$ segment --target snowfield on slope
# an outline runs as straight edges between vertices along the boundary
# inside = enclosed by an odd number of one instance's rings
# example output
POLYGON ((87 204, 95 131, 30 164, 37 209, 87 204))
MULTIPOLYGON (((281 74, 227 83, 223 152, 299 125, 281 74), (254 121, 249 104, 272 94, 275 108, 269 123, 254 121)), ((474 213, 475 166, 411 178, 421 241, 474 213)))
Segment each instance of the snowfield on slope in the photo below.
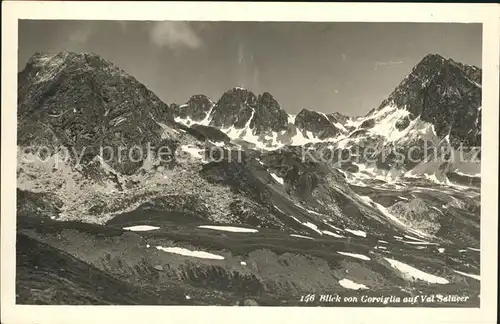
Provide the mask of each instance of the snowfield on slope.
POLYGON ((448 284, 449 282, 447 279, 430 274, 422 271, 406 264, 396 260, 387 258, 383 258, 389 262, 392 267, 398 270, 403 273, 406 277, 410 277, 419 280, 425 281, 430 283, 443 284, 448 284))
POLYGON ((339 283, 339 284, 345 288, 351 289, 354 290, 364 289, 368 289, 368 287, 362 284, 355 283, 354 281, 347 279, 343 278, 345 279, 340 280, 339 283))
POLYGON ((357 236, 362 237, 366 237, 367 235, 367 233, 363 231, 359 230, 357 230, 347 229, 346 227, 345 231, 347 231, 357 236))
POLYGON ((223 231, 232 232, 252 233, 255 233, 259 231, 256 229, 245 228, 241 227, 225 226, 205 225, 201 225, 197 227, 199 228, 208 229, 223 231))
POLYGON ((147 225, 135 225, 137 226, 132 226, 123 228, 124 230, 135 231, 149 231, 159 229, 160 227, 153 226, 147 225))
POLYGON ((284 185, 284 179, 278 176, 274 173, 270 173, 274 180, 278 182, 279 184, 284 185))
POLYGON ((206 259, 223 260, 226 259, 222 256, 202 251, 193 251, 188 249, 177 247, 168 247, 156 246, 156 249, 159 250, 170 253, 177 254, 184 256, 199 258, 206 259))
POLYGON ((351 253, 338 251, 337 253, 341 254, 342 255, 349 256, 355 258, 357 258, 363 260, 369 261, 370 259, 370 258, 364 255, 360 254, 351 253))
POLYGON ((305 236, 297 234, 290 234, 291 237, 294 237, 307 239, 314 240, 314 238, 307 236, 305 236))
POLYGON ((480 280, 480 276, 478 275, 471 274, 462 272, 461 271, 453 270, 455 272, 462 275, 478 280, 480 280))

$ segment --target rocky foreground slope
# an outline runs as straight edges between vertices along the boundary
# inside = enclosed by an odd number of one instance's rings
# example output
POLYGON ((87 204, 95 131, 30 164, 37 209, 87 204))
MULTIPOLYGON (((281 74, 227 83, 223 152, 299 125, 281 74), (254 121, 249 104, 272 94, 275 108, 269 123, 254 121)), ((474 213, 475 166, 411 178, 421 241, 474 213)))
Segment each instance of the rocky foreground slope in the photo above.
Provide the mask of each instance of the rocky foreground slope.
MULTIPOLYGON (((68 304, 336 305, 318 298, 311 304, 300 300, 306 294, 356 296, 357 300, 343 306, 365 305, 360 296, 396 296, 389 305, 405 306, 417 296, 440 294, 431 302, 414 302, 413 306, 475 306, 479 305, 480 174, 479 170, 481 122, 481 71, 432 54, 423 59, 380 107, 357 119, 336 113, 326 114, 305 109, 295 116, 289 115, 271 94, 255 95, 247 89, 231 88, 216 102, 203 95, 195 95, 185 104, 168 106, 135 79, 96 54, 62 53, 34 55, 19 76, 18 110, 17 259, 17 303, 68 304), (119 160, 119 145, 127 152, 119 160), (410 149, 419 153, 408 158, 410 149)), ((381 306, 384 298, 368 305, 381 306)))

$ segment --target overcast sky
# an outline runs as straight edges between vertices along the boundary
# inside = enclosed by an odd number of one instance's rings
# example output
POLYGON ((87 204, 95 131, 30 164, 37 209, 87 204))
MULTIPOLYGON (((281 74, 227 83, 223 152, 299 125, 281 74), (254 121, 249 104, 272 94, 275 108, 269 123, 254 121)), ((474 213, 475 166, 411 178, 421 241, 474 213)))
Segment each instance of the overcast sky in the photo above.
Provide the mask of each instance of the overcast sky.
POLYGON ((55 52, 64 50, 96 53, 113 62, 143 83, 167 103, 184 103, 193 94, 206 94, 215 101, 228 89, 237 86, 245 87, 255 93, 270 92, 287 112, 296 113, 304 108, 325 112, 337 111, 352 116, 363 115, 382 101, 426 54, 436 53, 460 62, 481 67, 482 30, 480 24, 356 23, 337 22, 333 23, 231 22, 64 21, 25 21, 19 21, 19 70, 23 69, 29 57, 35 52, 55 52))

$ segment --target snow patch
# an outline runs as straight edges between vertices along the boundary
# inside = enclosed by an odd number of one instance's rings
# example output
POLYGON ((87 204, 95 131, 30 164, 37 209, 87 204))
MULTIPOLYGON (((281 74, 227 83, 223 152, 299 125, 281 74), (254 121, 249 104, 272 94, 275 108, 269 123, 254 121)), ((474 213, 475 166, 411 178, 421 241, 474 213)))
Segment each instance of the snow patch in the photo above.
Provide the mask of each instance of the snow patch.
POLYGON ((213 110, 215 106, 211 99, 209 99, 211 103, 211 107, 209 111, 207 113, 205 117, 202 121, 199 122, 199 124, 206 126, 208 126, 209 125, 211 121, 213 116, 212 115, 213 110))
POLYGON ((284 213, 281 209, 274 205, 273 205, 275 209, 284 214, 284 213))
POLYGON ((375 122, 374 126, 368 130, 368 133, 373 136, 381 136, 387 142, 395 142, 401 140, 405 141, 422 135, 436 137, 431 135, 433 135, 432 124, 422 121, 419 116, 413 120, 410 120, 409 124, 405 129, 399 130, 396 126, 397 122, 407 118, 410 113, 408 110, 399 108, 391 105, 388 105, 361 119, 356 124, 357 128, 363 122, 372 118, 375 122))
POLYGON ((343 230, 333 225, 332 225, 325 220, 326 221, 323 221, 325 224, 334 229, 338 231, 342 232, 343 230))
POLYGON ((289 216, 297 222, 315 231, 321 235, 323 234, 318 228, 315 224, 308 222, 303 222, 296 218, 296 217, 293 216, 289 216))
POLYGON ((259 231, 256 229, 245 228, 241 227, 225 226, 204 225, 201 225, 197 227, 199 228, 210 229, 222 231, 235 232, 239 232, 254 233, 259 231))
POLYGON ((305 210, 312 214, 320 216, 325 216, 322 214, 312 210, 307 209, 305 210))
POLYGON ((345 231, 347 231, 357 236, 364 237, 368 236, 367 235, 366 232, 359 230, 354 230, 346 228, 345 231))
POLYGON ((396 260, 387 258, 383 258, 389 262, 392 267, 398 270, 408 276, 413 278, 431 283, 442 284, 447 284, 450 282, 444 278, 433 275, 422 271, 406 264, 396 260))
POLYGON ((481 177, 481 173, 467 173, 459 171, 458 170, 457 168, 456 170, 452 171, 455 173, 462 176, 471 177, 481 177))
POLYGON ((344 236, 337 234, 327 230, 323 230, 322 233, 324 234, 338 238, 344 238, 344 236))
POLYGON ((123 228, 124 230, 135 231, 147 231, 159 229, 160 227, 145 225, 135 225, 137 226, 132 226, 123 228))
POLYGON ((359 284, 352 281, 348 279, 343 279, 339 281, 339 284, 345 288, 356 290, 363 289, 368 289, 368 287, 362 284, 359 284))
POLYGON ((349 119, 347 120, 345 125, 350 128, 356 128, 365 120, 364 117, 356 117, 358 118, 349 119))
POLYGON ((306 133, 305 137, 303 133, 301 130, 297 129, 296 133, 291 139, 291 145, 298 146, 305 145, 311 143, 316 143, 325 142, 328 140, 322 140, 314 136, 314 134, 310 131, 306 131, 306 133))
POLYGON ((342 124, 337 122, 338 123, 333 123, 334 126, 338 129, 345 133, 349 132, 348 131, 342 124))
POLYGON ((473 279, 480 280, 480 276, 478 275, 470 274, 462 272, 456 270, 452 270, 455 272, 462 275, 473 278, 473 279))
MULTIPOLYGON (((429 236, 421 232, 410 227, 405 224, 398 218, 390 213, 387 208, 373 201, 370 197, 366 196, 361 196, 357 196, 364 201, 369 205, 371 206, 375 206, 380 212, 390 220, 399 225, 399 226, 412 233, 419 236, 424 237, 429 236)), ((419 239, 409 236, 404 235, 406 236, 405 237, 414 239, 419 240, 419 239)), ((402 237, 401 237, 393 236, 398 239, 402 239, 402 237)))
POLYGON ((350 253, 346 252, 342 252, 338 251, 337 253, 348 256, 352 256, 351 257, 360 259, 368 261, 370 258, 364 255, 360 254, 350 253))
POLYGON ((184 118, 180 117, 175 117, 174 120, 176 122, 184 125, 189 127, 190 126, 197 123, 188 116, 184 118))
POLYGON ((308 222, 302 223, 304 226, 308 227, 313 230, 322 235, 323 233, 318 228, 315 224, 308 222))
POLYGON ((307 236, 300 235, 296 234, 290 234, 290 236, 300 238, 302 238, 314 240, 314 238, 307 236))
POLYGON ((215 142, 209 141, 210 143, 218 147, 222 147, 226 144, 223 142, 215 142))
POLYGON ((276 181, 282 185, 284 185, 284 179, 278 176, 274 173, 270 173, 271 175, 274 179, 276 181))
POLYGON ((404 235, 405 238, 412 240, 418 241, 422 241, 421 239, 408 235, 404 235))
POLYGON ((439 245, 436 243, 420 241, 400 241, 403 243, 415 245, 439 245))
POLYGON ((191 257, 207 259, 224 260, 224 257, 219 255, 214 254, 202 251, 193 251, 188 249, 177 247, 168 247, 156 246, 156 249, 159 250, 170 253, 182 255, 191 257))

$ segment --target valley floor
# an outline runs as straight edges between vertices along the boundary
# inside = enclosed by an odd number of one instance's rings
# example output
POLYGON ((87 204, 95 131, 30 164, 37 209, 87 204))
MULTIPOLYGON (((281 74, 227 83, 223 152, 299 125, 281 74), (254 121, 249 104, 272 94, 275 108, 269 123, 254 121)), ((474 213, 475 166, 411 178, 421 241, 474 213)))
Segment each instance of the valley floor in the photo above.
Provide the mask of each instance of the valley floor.
POLYGON ((139 226, 136 219, 121 219, 107 226, 72 222, 61 222, 48 219, 23 219, 19 224, 17 243, 17 304, 127 304, 158 305, 219 305, 348 306, 478 307, 479 303, 479 253, 477 249, 453 245, 433 244, 412 238, 394 237, 347 237, 292 235, 274 230, 245 231, 241 226, 207 227, 196 221, 184 224, 174 223, 175 219, 151 217, 147 223, 157 226, 139 226), (464 298, 459 302, 438 300, 436 296, 452 296, 464 298), (411 303, 412 299, 422 295, 435 296, 432 300, 411 303), (367 302, 367 296, 394 298, 385 305, 383 299, 367 302), (314 293, 316 300, 305 302, 303 298, 314 293), (340 301, 321 295, 341 296, 340 301), (354 296, 351 301, 344 301, 349 296, 354 296))

